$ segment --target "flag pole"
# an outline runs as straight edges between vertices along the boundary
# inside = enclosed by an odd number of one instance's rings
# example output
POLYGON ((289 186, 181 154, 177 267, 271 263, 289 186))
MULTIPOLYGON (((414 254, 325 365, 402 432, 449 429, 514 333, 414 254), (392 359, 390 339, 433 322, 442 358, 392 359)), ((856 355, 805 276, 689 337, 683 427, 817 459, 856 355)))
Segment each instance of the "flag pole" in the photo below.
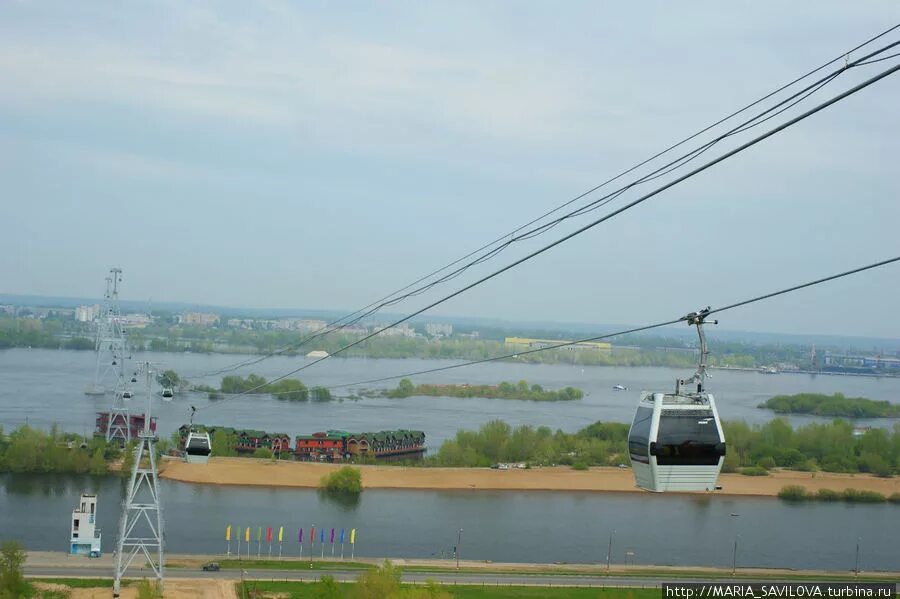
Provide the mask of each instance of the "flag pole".
POLYGON ((238 556, 240 559, 241 553, 240 545, 241 535, 241 531, 239 527, 238 528, 237 533, 237 539, 238 543, 237 550, 238 556))

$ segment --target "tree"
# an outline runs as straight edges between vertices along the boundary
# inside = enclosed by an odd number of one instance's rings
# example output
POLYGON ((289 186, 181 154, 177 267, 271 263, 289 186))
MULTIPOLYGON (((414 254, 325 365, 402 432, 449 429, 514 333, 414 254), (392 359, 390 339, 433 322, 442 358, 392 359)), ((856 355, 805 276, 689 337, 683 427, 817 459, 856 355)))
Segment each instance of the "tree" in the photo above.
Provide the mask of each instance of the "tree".
POLYGON ((329 389, 325 387, 317 386, 312 388, 311 392, 311 396, 314 401, 331 401, 333 398, 331 393, 329 389))
POLYGON ((362 483, 360 470, 349 466, 345 466, 321 478, 319 488, 326 493, 334 495, 359 495, 362 490, 362 483))
POLYGON ((94 453, 90 461, 89 468, 90 473, 97 475, 105 474, 107 471, 107 465, 103 454, 103 450, 98 448, 94 453))
POLYGON ((400 570, 393 565, 386 559, 381 567, 368 570, 359 576, 356 583, 352 589, 351 596, 355 599, 387 599, 397 596, 400 591, 400 570))
POLYGON ((165 370, 156 377, 159 384, 165 388, 173 388, 186 386, 187 381, 183 380, 174 370, 165 370))
POLYGON ((218 430, 212 434, 212 445, 211 449, 213 455, 221 457, 232 457, 237 456, 236 446, 239 439, 235 433, 228 433, 222 430, 218 430))
POLYGON ((312 595, 313 599, 342 599, 343 595, 334 577, 327 575, 323 575, 320 580, 313 589, 312 595))
POLYGON ((271 449, 264 447, 258 447, 252 455, 255 458, 266 459, 270 459, 273 457, 273 453, 271 449))
POLYGON ((22 545, 15 541, 4 541, 0 547, 0 597, 18 598, 23 596, 26 588, 23 572, 26 555, 22 545))

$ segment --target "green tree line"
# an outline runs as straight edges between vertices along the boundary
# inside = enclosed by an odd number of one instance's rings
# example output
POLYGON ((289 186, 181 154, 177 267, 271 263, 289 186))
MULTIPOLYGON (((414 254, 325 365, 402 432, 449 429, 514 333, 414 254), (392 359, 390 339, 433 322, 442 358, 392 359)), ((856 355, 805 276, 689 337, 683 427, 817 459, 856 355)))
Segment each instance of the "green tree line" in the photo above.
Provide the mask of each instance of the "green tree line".
POLYGON ((257 394, 270 394, 280 400, 293 401, 329 401, 333 399, 332 395, 328 389, 323 387, 315 387, 309 388, 298 379, 283 379, 269 384, 264 377, 254 374, 249 374, 246 378, 236 375, 224 376, 220 385, 220 392, 227 394, 252 393, 257 394))
POLYGON ((849 398, 838 392, 831 395, 808 393, 801 393, 793 395, 780 395, 772 397, 759 406, 783 414, 813 414, 821 416, 857 418, 895 418, 900 417, 900 404, 893 404, 883 400, 879 401, 860 397, 849 398))
POLYGON ((743 467, 755 467, 768 469, 779 467, 808 471, 819 470, 842 473, 867 472, 882 476, 890 476, 900 471, 900 424, 896 424, 890 432, 880 428, 873 428, 860 435, 855 435, 852 424, 843 420, 836 420, 830 423, 811 423, 794 429, 785 419, 777 418, 763 425, 751 427, 742 421, 723 422, 727 450, 724 467, 725 471, 734 471, 743 467))
POLYGON ((414 385, 409 379, 403 378, 396 388, 385 392, 386 396, 392 398, 403 398, 416 395, 457 397, 470 398, 474 397, 542 401, 561 401, 582 399, 584 393, 580 390, 569 386, 556 391, 545 390, 538 384, 529 385, 526 380, 521 380, 515 385, 505 381, 495 386, 485 385, 444 385, 426 384, 414 385))
POLYGON ((84 473, 105 474, 108 470, 108 462, 121 458, 121 448, 108 444, 101 438, 86 439, 74 434, 60 434, 55 425, 49 433, 26 426, 21 426, 7 435, 0 429, 0 472, 84 473))
MULTIPOLYGON (((900 425, 896 425, 892 432, 874 428, 861 435, 854 435, 852 425, 840 419, 828 424, 812 423, 795 429, 782 419, 776 419, 761 426, 750 426, 742 421, 723 422, 727 449, 724 466, 726 473, 749 468, 748 475, 778 467, 809 471, 819 470, 844 473, 867 472, 882 476, 890 476, 900 471, 900 425)), ((519 426, 514 428, 499 419, 484 424, 478 431, 459 430, 453 439, 446 440, 435 454, 426 458, 426 464, 436 466, 483 467, 498 462, 524 462, 536 465, 570 464, 576 466, 605 466, 628 463, 627 441, 628 425, 619 423, 597 422, 575 433, 568 433, 546 427, 519 426)))

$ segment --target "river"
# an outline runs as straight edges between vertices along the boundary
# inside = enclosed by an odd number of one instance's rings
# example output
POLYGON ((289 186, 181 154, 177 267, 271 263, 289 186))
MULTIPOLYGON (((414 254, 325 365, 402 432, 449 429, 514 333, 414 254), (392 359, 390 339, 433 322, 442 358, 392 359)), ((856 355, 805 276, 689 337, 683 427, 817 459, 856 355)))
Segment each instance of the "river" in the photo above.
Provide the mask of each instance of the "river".
MULTIPOLYGON (((357 528, 359 556, 448 557, 462 527, 462 557, 469 559, 532 562, 604 562, 611 535, 616 563, 730 566, 736 541, 738 565, 850 570, 859 538, 863 569, 898 569, 900 524, 896 505, 790 504, 775 499, 554 492, 422 491, 367 490, 356 504, 333 503, 310 490, 196 486, 164 480, 162 487, 168 548, 172 552, 224 552, 224 526, 286 526, 285 555, 297 555, 296 532, 299 527, 357 528)), ((200 409, 199 422, 298 434, 331 428, 358 430, 409 428, 424 430, 432 448, 461 428, 473 429, 495 417, 513 424, 545 425, 572 432, 596 420, 629 422, 640 388, 670 390, 676 377, 691 373, 667 368, 617 368, 493 363, 424 376, 418 382, 487 384, 524 379, 551 389, 572 385, 586 391, 582 401, 550 402, 419 397, 396 400, 377 398, 316 403, 290 403, 259 395, 210 403, 202 393, 153 404, 164 437, 186 421, 191 403, 200 409), (629 391, 612 391, 615 384, 627 385, 629 391)), ((15 349, 0 352, 0 421, 7 429, 25 423, 45 428, 55 423, 67 431, 91 433, 95 411, 106 409, 108 400, 82 394, 93 373, 94 357, 90 352, 15 349)), ((113 548, 123 483, 119 478, 39 475, 1 475, 0 480, 0 538, 20 538, 32 549, 65 550, 70 514, 82 489, 100 492, 100 523, 104 530, 104 552, 113 548)), ((755 406, 773 394, 806 392, 835 393, 896 401, 900 398, 900 380, 836 376, 782 375, 715 371, 707 387, 716 395, 723 418, 763 423, 773 415, 755 406)), ((447 361, 332 359, 301 373, 307 385, 335 385, 453 363, 447 361)), ((227 355, 149 354, 148 358, 189 377, 234 363, 241 358, 227 355)), ((305 363, 305 358, 277 357, 252 367, 252 371, 269 378, 305 363)), ((795 416, 789 419, 796 425, 817 419, 795 416)), ((892 420, 871 421, 871 425, 892 426, 892 420)), ((139 395, 132 403, 139 410, 145 403, 139 395)))
MULTIPOLYGON (((211 401, 203 394, 187 394, 169 402, 154 402, 161 436, 166 436, 189 420, 190 404, 199 408, 197 422, 288 433, 292 436, 326 429, 373 430, 400 428, 424 430, 429 447, 434 448, 461 428, 474 429, 496 417, 513 424, 543 425, 573 432, 597 420, 631 422, 640 389, 672 390, 676 377, 692 374, 687 370, 663 368, 592 367, 497 362, 420 376, 414 382, 490 384, 523 379, 552 390, 570 385, 584 390, 584 400, 564 402, 539 402, 472 398, 412 397, 404 399, 371 398, 320 403, 293 403, 262 395, 211 401), (626 385, 627 391, 613 391, 613 385, 626 385)), ((0 352, 0 423, 9 428, 26 423, 48 429, 54 422, 68 432, 91 433, 96 411, 107 409, 109 398, 87 396, 82 393, 94 373, 94 353, 82 351, 12 349, 0 352)), ((761 423, 773 418, 773 412, 757 408, 758 404, 776 394, 819 392, 900 401, 900 378, 879 378, 794 374, 767 375, 753 372, 714 371, 706 387, 716 396, 722 418, 761 423)), ((341 384, 453 364, 446 360, 331 358, 297 375, 309 386, 341 384)), ((241 356, 221 355, 155 353, 134 357, 158 362, 161 369, 172 369, 194 381, 217 385, 221 375, 201 380, 195 375, 240 362, 241 356)), ((274 357, 237 374, 257 373, 270 379, 307 363, 304 357, 274 357)), ((788 418, 794 425, 823 419, 795 414, 788 418)), ((144 409, 145 402, 140 393, 130 402, 138 412, 144 409)), ((890 427, 895 420, 881 419, 859 423, 890 427)), ((380 384, 380 388, 396 386, 394 381, 380 384)))
MULTIPOLYGON (((225 553, 225 526, 252 527, 251 556, 257 555, 256 528, 272 526, 275 531, 274 555, 278 552, 277 529, 285 526, 284 555, 298 556, 297 532, 304 527, 304 555, 309 555, 308 527, 325 528, 327 544, 331 528, 357 528, 356 556, 449 557, 462 528, 461 556, 465 559, 517 562, 604 563, 611 534, 613 563, 730 567, 736 540, 738 566, 804 568, 852 570, 859 539, 862 570, 896 570, 900 562, 897 539, 900 534, 900 519, 895 506, 816 503, 793 505, 775 499, 549 492, 528 493, 367 490, 355 504, 334 503, 311 490, 207 487, 163 480, 161 493, 164 506, 167 550, 177 553, 225 553)), ((34 550, 66 551, 70 514, 83 488, 99 492, 98 520, 103 531, 103 552, 114 549, 123 480, 116 477, 65 476, 0 474, 0 530, 3 538, 17 538, 34 550)), ((317 532, 315 555, 321 555, 317 532)), ((269 547, 264 540, 261 552, 266 555, 269 547)), ((238 550, 234 538, 230 550, 238 550)))

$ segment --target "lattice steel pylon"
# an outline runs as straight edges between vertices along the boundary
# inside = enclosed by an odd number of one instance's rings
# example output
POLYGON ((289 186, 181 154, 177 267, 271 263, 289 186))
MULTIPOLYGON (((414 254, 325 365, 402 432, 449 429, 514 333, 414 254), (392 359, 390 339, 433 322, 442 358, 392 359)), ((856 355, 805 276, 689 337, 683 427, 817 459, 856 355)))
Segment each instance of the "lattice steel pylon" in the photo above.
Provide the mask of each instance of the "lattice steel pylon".
POLYGON ((95 339, 96 363, 94 382, 86 390, 87 395, 102 395, 109 391, 120 390, 125 388, 125 364, 127 347, 121 322, 121 314, 118 295, 118 285, 122 280, 120 268, 112 267, 106 279, 106 291, 104 295, 104 303, 100 313, 96 319, 97 326, 95 339), (115 382, 108 388, 108 381, 112 376, 115 382))
POLYGON ((105 436, 107 442, 118 441, 124 446, 131 440, 131 430, 128 411, 124 402, 127 385, 125 376, 127 355, 127 347, 121 320, 118 292, 118 285, 122 280, 120 268, 112 267, 106 279, 105 299, 101 314, 97 317, 97 333, 95 346, 97 354, 97 359, 94 383, 87 393, 93 395, 101 395, 109 391, 107 387, 108 380, 113 376, 112 401, 108 414, 105 436))
POLYGON ((135 557, 142 556, 153 570, 161 589, 164 581, 165 545, 164 525, 159 490, 156 449, 157 438, 152 426, 151 410, 152 396, 151 383, 152 371, 150 362, 144 362, 140 368, 146 379, 147 408, 144 417, 144 429, 138 436, 138 442, 135 448, 133 467, 123 503, 115 558, 114 597, 119 597, 122 578, 135 557))

